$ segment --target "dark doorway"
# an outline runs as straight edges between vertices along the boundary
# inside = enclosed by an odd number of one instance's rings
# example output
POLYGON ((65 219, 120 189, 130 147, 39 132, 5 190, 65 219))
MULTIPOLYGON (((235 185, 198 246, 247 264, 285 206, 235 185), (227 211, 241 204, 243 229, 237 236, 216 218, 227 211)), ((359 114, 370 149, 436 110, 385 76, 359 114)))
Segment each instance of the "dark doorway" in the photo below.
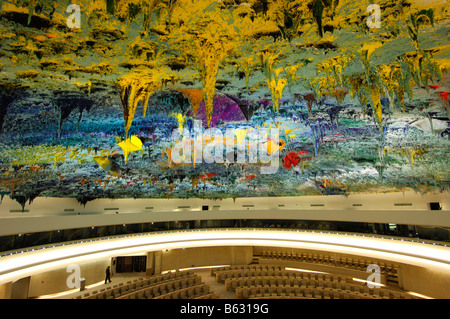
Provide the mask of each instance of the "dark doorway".
POLYGON ((145 256, 129 256, 125 257, 117 257, 116 272, 116 273, 137 272, 145 272, 146 270, 146 261, 147 257, 145 256))

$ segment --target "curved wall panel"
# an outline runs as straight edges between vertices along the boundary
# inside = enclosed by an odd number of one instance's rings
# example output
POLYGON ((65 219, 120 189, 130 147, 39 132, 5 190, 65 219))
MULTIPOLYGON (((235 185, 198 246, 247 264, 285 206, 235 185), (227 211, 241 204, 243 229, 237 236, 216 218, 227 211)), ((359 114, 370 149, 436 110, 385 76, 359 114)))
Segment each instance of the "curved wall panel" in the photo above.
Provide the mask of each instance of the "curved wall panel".
POLYGON ((448 193, 431 194, 423 195, 412 192, 404 193, 366 194, 343 196, 273 197, 275 198, 245 198, 214 200, 189 199, 185 200, 147 199, 117 199, 113 200, 99 199, 80 206, 74 199, 60 198, 38 198, 22 210, 18 203, 5 196, 0 207, 0 217, 2 224, 0 236, 13 234, 107 225, 191 220, 252 219, 308 220, 382 223, 450 227, 450 203, 448 193), (430 203, 437 203, 441 205, 442 210, 430 210, 430 203))
POLYGON ((450 248, 445 246, 368 236, 358 236, 354 234, 346 234, 284 230, 272 230, 256 229, 222 229, 161 232, 149 234, 134 235, 83 241, 42 249, 35 249, 21 253, 5 255, 0 258, 0 284, 17 280, 23 277, 67 266, 76 263, 82 263, 121 255, 138 254, 143 252, 182 248, 221 246, 258 246, 287 247, 331 251, 339 253, 356 255, 388 260, 426 268, 446 273, 450 273, 450 248))

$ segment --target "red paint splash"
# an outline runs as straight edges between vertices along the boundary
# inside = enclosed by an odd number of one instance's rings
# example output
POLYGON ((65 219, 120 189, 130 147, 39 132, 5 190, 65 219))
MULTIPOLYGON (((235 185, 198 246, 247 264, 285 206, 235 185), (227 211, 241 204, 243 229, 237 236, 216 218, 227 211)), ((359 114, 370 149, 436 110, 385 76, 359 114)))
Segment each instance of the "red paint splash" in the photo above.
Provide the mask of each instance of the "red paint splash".
POLYGON ((208 174, 203 174, 199 176, 200 178, 204 180, 209 179, 218 174, 216 173, 206 173, 208 174))
POLYGON ((293 167, 297 166, 300 161, 303 161, 301 157, 298 155, 303 154, 308 154, 308 151, 302 150, 303 151, 295 152, 291 152, 286 155, 283 161, 283 167, 287 169, 291 169, 293 167))

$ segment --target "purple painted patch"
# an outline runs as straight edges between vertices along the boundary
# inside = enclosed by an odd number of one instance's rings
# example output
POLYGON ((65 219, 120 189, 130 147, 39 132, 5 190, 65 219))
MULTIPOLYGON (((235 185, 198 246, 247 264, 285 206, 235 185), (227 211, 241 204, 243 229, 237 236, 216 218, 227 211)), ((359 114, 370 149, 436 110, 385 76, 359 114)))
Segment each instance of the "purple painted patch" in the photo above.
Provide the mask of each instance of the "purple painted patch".
MULTIPOLYGON (((238 105, 232 100, 224 95, 216 94, 213 101, 213 112, 210 127, 214 127, 217 126, 218 122, 221 121, 225 123, 232 122, 239 122, 246 121, 245 117, 238 105)), ((202 120, 203 127, 207 127, 206 110, 204 101, 203 100, 199 106, 197 114, 195 118, 198 120, 202 120)))

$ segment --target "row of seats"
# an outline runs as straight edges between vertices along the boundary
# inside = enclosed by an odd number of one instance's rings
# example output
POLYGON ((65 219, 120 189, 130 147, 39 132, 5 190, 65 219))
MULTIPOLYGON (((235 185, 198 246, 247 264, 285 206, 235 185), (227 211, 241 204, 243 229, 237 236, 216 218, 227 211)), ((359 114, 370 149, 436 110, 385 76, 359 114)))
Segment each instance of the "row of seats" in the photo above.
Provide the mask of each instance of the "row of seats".
POLYGON ((366 285, 362 285, 353 281, 349 278, 345 281, 324 281, 321 279, 302 279, 300 280, 296 278, 271 278, 247 277, 249 278, 231 279, 227 279, 225 286, 230 290, 237 290, 238 288, 249 287, 274 287, 297 288, 301 288, 320 289, 318 290, 331 293, 338 292, 345 292, 353 295, 355 294, 359 296, 374 296, 375 299, 381 297, 388 299, 411 298, 409 294, 403 292, 391 290, 383 287, 377 288, 370 288, 366 285))
POLYGON ((372 289, 377 292, 373 294, 369 294, 365 292, 348 290, 337 290, 331 291, 326 289, 305 287, 301 286, 297 287, 283 286, 270 286, 256 287, 253 286, 249 287, 238 287, 236 290, 236 297, 239 299, 265 298, 284 297, 294 297, 304 299, 413 299, 409 294, 401 294, 396 292, 392 292, 378 288, 372 289))
POLYGON ((300 288, 318 289, 322 293, 320 298, 326 298, 326 295, 343 292, 351 297, 359 298, 410 299, 410 295, 400 291, 385 288, 370 288, 366 285, 362 285, 354 281, 352 276, 347 276, 334 274, 314 273, 308 273, 290 270, 285 270, 283 266, 277 265, 260 264, 258 265, 241 265, 225 267, 213 271, 217 282, 224 282, 225 288, 229 291, 235 291, 239 295, 239 289, 246 287, 260 288, 263 287, 267 288, 271 287, 300 288))
MULTIPOLYGON (((304 277, 298 276, 266 276, 262 277, 258 276, 231 278, 227 278, 225 281, 225 288, 230 291, 234 291, 237 287, 252 286, 278 286, 282 285, 287 286, 322 286, 322 287, 335 285, 335 287, 341 287, 342 285, 355 283, 351 278, 341 278, 337 279, 333 278, 323 278, 321 275, 319 278, 311 276, 310 278, 306 273, 304 277)), ((337 275, 332 277, 338 277, 337 275)))
POLYGON ((215 273, 217 283, 218 282, 225 282, 229 278, 254 277, 289 277, 303 279, 320 279, 326 281, 344 281, 348 280, 348 277, 339 275, 327 274, 305 273, 296 271, 284 270, 253 270, 245 269, 243 270, 225 270, 215 273))
POLYGON ((317 263, 328 264, 333 263, 339 266, 348 267, 354 268, 362 270, 366 270, 367 266, 371 264, 377 264, 382 271, 393 271, 397 269, 397 265, 387 262, 362 258, 350 257, 346 257, 332 256, 314 253, 298 252, 299 253, 280 251, 271 251, 262 251, 261 257, 266 258, 272 258, 279 259, 300 261, 313 263, 317 263))
POLYGON ((175 280, 182 278, 186 278, 190 277, 194 275, 194 271, 176 271, 163 274, 159 274, 144 278, 135 279, 132 281, 123 282, 102 288, 100 291, 95 290, 91 292, 86 292, 75 297, 77 299, 114 299, 115 297, 148 287, 175 280))
POLYGON ((355 269, 365 271, 370 264, 375 264, 379 266, 382 273, 385 274, 388 280, 398 281, 398 277, 397 273, 398 265, 393 263, 376 260, 352 257, 343 257, 323 254, 308 252, 294 252, 263 250, 261 256, 262 258, 287 260, 312 263, 316 263, 335 266, 355 269))
POLYGON ((136 290, 120 294, 121 293, 120 288, 116 288, 118 295, 113 298, 116 299, 154 299, 169 294, 202 284, 201 277, 195 275, 191 275, 191 276, 179 278, 177 279, 163 282, 136 290))
POLYGON ((271 270, 281 270, 285 269, 285 267, 280 265, 260 264, 243 264, 241 265, 234 265, 219 267, 211 268, 211 275, 214 276, 216 272, 218 272, 226 270, 241 270, 250 269, 271 270))
POLYGON ((202 296, 206 299, 213 299, 211 298, 205 298, 212 295, 212 291, 211 293, 209 284, 203 283, 199 283, 199 284, 189 287, 170 292, 153 298, 154 299, 203 299, 202 296))
POLYGON ((365 270, 369 264, 375 264, 379 265, 382 270, 396 269, 397 268, 395 264, 387 262, 362 258, 350 257, 346 257, 332 256, 315 253, 305 252, 304 253, 300 252, 296 253, 292 252, 278 251, 267 251, 262 251, 261 257, 266 258, 273 258, 291 260, 302 261, 316 263, 335 263, 339 265, 346 266, 359 267, 363 270, 365 270))
POLYGON ((223 271, 234 270, 273 270, 271 271, 278 270, 283 270, 286 268, 283 266, 279 265, 259 264, 247 264, 243 265, 235 265, 220 267, 215 268, 211 268, 211 276, 215 276, 217 272, 218 273, 219 273, 223 271))

